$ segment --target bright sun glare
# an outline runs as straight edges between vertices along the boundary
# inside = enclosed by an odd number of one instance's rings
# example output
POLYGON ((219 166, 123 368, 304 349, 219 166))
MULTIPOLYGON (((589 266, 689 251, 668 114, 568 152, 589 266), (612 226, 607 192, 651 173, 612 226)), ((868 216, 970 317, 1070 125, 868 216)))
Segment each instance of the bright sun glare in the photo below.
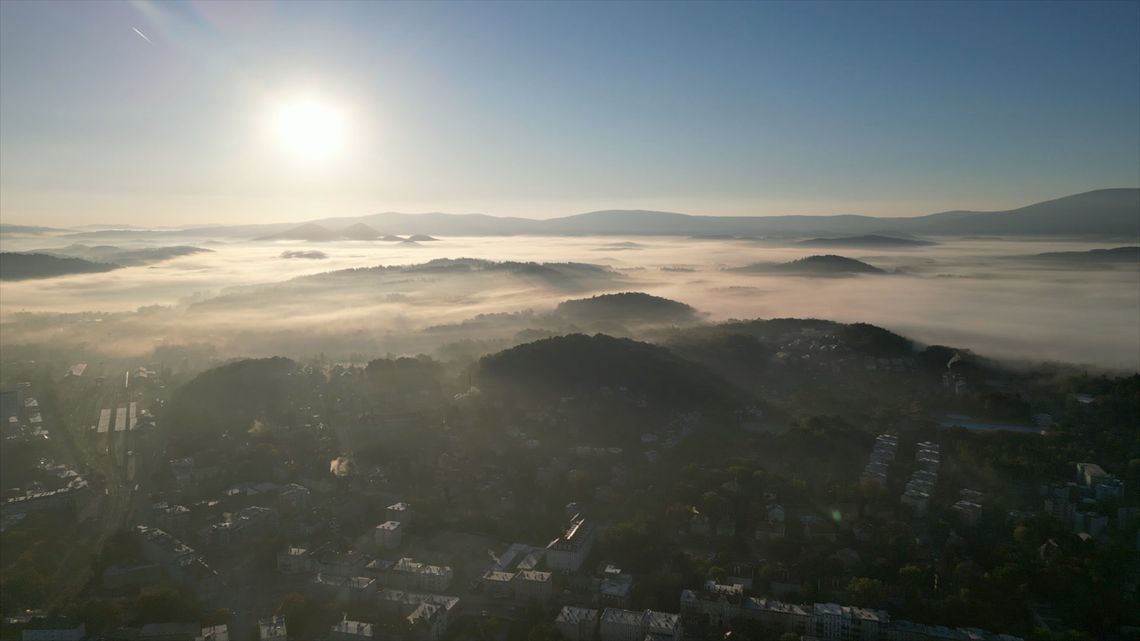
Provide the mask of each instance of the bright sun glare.
POLYGON ((273 131, 279 146, 292 157, 307 162, 315 162, 325 160, 336 154, 343 147, 345 135, 345 119, 340 110, 325 102, 315 99, 305 98, 282 103, 276 110, 273 120, 273 131))

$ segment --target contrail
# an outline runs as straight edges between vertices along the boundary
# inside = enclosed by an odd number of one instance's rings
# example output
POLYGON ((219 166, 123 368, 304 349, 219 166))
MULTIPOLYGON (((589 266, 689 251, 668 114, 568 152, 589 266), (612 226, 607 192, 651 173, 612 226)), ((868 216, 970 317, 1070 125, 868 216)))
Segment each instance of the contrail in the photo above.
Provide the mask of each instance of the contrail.
POLYGON ((133 31, 147 42, 153 45, 153 43, 149 37, 148 37, 136 27, 132 27, 133 31))

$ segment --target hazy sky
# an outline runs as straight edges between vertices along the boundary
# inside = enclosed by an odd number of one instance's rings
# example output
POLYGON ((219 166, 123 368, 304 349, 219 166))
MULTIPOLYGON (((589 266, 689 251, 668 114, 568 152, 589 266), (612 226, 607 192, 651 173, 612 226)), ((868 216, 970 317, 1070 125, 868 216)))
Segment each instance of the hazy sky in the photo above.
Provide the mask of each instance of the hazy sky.
POLYGON ((1140 3, 681 3, 274 3, 18 2, 0 1, 0 212, 5 223, 169 225, 198 222, 263 222, 387 211, 450 211, 545 217, 603 208, 651 208, 709 214, 854 213, 912 215, 953 208, 998 209, 1097 188, 1140 184, 1140 3), (275 117, 295 104, 317 104, 343 126, 344 145, 318 161, 285 150, 275 117))

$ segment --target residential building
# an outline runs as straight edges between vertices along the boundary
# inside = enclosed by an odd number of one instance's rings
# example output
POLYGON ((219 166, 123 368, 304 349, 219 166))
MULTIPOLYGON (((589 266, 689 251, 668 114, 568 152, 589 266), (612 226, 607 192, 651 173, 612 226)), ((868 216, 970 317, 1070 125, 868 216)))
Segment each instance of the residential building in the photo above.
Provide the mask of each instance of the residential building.
POLYGON ((311 499, 311 493, 309 489, 299 484, 291 483, 281 487, 278 491, 277 498, 278 504, 282 509, 294 512, 303 511, 309 507, 311 499))
POLYGON ((522 570, 515 574, 512 583, 514 587, 516 601, 527 603, 533 602, 545 605, 553 595, 552 573, 548 572, 529 570, 522 570))
POLYGON ((452 569, 448 566, 438 566, 417 561, 410 557, 405 557, 398 560, 381 578, 385 585, 399 589, 428 591, 433 592, 442 592, 450 586, 453 574, 452 569))
POLYGON ((742 608, 744 617, 756 621, 769 628, 801 635, 808 633, 811 627, 812 617, 812 607, 768 599, 749 598, 744 601, 742 608))
POLYGON ((711 626, 713 628, 724 628, 734 618, 740 615, 744 591, 742 585, 722 585, 708 580, 702 590, 681 590, 680 612, 684 622, 697 627, 711 626))
POLYGON ((199 634, 194 641, 229 641, 229 630, 226 624, 211 626, 203 626, 199 634))
POLYGON ((445 634, 452 620, 452 613, 459 602, 459 598, 452 596, 412 592, 390 589, 381 589, 378 594, 378 604, 381 612, 402 616, 410 625, 416 638, 426 641, 436 641, 445 634), (423 605, 432 606, 427 608, 422 608, 423 605))
POLYGON ((680 641, 682 637, 682 627, 680 615, 647 610, 641 612, 607 607, 600 616, 599 635, 600 641, 643 641, 648 638, 675 641, 680 641))
POLYGON ((326 549, 316 554, 316 569, 322 576, 331 576, 350 577, 364 574, 363 570, 366 564, 366 559, 362 553, 354 551, 342 553, 326 549))
POLYGON ((630 596, 633 584, 633 575, 619 573, 613 574, 608 574, 598 582, 598 602, 602 607, 627 608, 630 604, 630 596))
POLYGON ((36 618, 28 622, 21 632, 21 641, 81 641, 86 635, 85 623, 68 619, 52 618, 36 618))
POLYGON ((412 637, 421 641, 439 641, 446 631, 448 620, 445 606, 424 601, 420 603, 405 619, 411 629, 412 637))
POLYGON ((310 553, 306 548, 290 546, 277 554, 277 567, 279 571, 285 574, 307 574, 313 570, 314 562, 310 553))
POLYGON ((814 635, 824 641, 877 641, 884 638, 889 624, 889 615, 884 611, 859 608, 829 603, 816 603, 813 608, 811 630, 814 635))
POLYGON ((571 572, 578 571, 593 546, 595 535, 592 525, 582 516, 576 515, 562 535, 549 543, 546 549, 546 561, 549 568, 556 571, 571 572))
POLYGON ((599 637, 600 641, 643 641, 646 635, 642 627, 643 613, 619 608, 606 608, 602 613, 600 618, 599 637))
POLYGON ((274 617, 258 620, 259 637, 259 641, 288 641, 286 622, 284 616, 276 615, 274 617))
POLYGON ((565 641, 593 641, 596 637, 599 618, 599 610, 570 606, 564 606, 555 619, 555 626, 565 641))
POLYGON ((400 546, 402 537, 402 524, 398 521, 390 520, 376 526, 374 533, 375 543, 380 547, 384 549, 393 549, 400 546))
POLYGON ((343 619, 332 626, 329 637, 331 641, 371 641, 373 638, 373 624, 343 619))

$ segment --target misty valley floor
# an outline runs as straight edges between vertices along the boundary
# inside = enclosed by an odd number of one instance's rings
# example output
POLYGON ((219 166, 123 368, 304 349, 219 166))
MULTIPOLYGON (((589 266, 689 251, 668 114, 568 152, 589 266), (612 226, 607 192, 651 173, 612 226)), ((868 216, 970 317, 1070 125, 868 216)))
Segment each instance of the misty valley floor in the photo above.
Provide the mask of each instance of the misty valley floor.
MULTIPOLYGON (((232 356, 431 352, 442 344, 438 337, 424 337, 424 328, 461 323, 479 315, 549 309, 567 298, 610 291, 643 291, 691 304, 713 321, 735 318, 807 317, 876 323, 930 344, 953 344, 997 356, 1034 361, 1054 360, 1128 369, 1140 364, 1140 268, 1136 263, 1066 265, 1011 257, 1107 248, 1126 244, 1077 240, 942 239, 934 246, 899 249, 811 249, 791 242, 603 236, 599 237, 498 237, 446 238, 413 246, 379 242, 224 242, 208 238, 177 238, 178 245, 195 245, 213 250, 102 273, 1 283, 3 342, 47 341, 86 345, 109 354, 147 352, 157 344, 210 342, 232 356), (290 294, 290 279, 324 272, 381 265, 415 265, 435 259, 463 257, 503 261, 579 262, 607 267, 610 274, 590 279, 545 280, 521 275, 476 278, 447 273, 375 280, 362 273, 290 294), (754 263, 780 263, 820 253, 843 254, 889 272, 840 278, 732 271, 754 263), (202 304, 222 296, 228 304, 202 304), (81 312, 83 316, 38 316, 81 312)), ((66 245, 62 240, 4 238, 5 252, 66 245)), ((469 335, 449 334, 442 341, 504 337, 474 331, 469 335)), ((130 249, 134 240, 100 239, 130 249)))

